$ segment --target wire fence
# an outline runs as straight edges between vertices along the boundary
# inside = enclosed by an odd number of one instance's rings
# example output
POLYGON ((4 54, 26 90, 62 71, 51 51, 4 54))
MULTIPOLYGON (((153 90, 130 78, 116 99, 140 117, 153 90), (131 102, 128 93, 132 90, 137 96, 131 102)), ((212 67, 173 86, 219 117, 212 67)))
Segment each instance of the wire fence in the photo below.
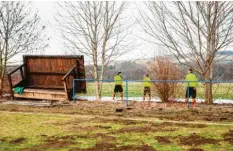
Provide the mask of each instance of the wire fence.
MULTIPOLYGON (((182 80, 151 80, 151 102, 161 102, 161 94, 164 91, 175 91, 170 93, 170 96, 167 101, 172 102, 185 102, 185 97, 186 89, 190 82, 195 82, 190 80, 189 82, 182 80), (175 86, 175 88, 168 88, 169 84, 171 86, 175 86), (158 83, 160 86, 162 87, 158 87, 158 83)), ((73 89, 73 101, 84 100, 96 100, 96 84, 102 84, 101 95, 101 101, 113 101, 113 94, 115 85, 113 80, 106 80, 84 79, 73 79, 73 88, 75 88, 75 83, 79 81, 86 81, 86 93, 75 93, 75 89, 73 89)), ((213 101, 215 103, 233 103, 233 81, 198 81, 197 92, 197 96, 196 98, 197 102, 204 102, 205 94, 205 83, 212 83, 213 101)), ((127 106, 129 101, 142 101, 143 99, 144 88, 143 84, 143 80, 123 80, 122 82, 123 88, 124 100, 127 106)), ((121 100, 120 95, 117 93, 115 101, 121 100)), ((149 99, 148 95, 146 95, 146 101, 150 100, 149 99)), ((188 97, 188 106, 190 101, 188 97)))

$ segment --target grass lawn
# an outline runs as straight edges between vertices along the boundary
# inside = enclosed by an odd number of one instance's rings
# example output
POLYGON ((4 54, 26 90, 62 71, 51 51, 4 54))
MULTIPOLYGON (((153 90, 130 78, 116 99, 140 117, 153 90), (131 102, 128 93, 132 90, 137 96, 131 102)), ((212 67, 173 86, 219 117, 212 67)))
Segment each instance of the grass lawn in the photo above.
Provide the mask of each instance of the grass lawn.
POLYGON ((131 120, 126 120, 119 118, 112 118, 112 119, 93 116, 89 118, 85 118, 76 116, 64 116, 53 114, 40 114, 14 113, 0 112, 0 125, 1 129, 0 134, 0 151, 25 151, 29 150, 48 151, 57 150, 59 151, 76 150, 143 150, 178 151, 200 149, 213 151, 216 150, 233 150, 233 130, 232 125, 216 125, 194 124, 171 123, 167 122, 148 122, 145 117, 145 121, 131 120))
MULTIPOLYGON (((229 83, 215 83, 217 84, 213 84, 213 98, 216 99, 233 99, 233 84, 229 83)), ((129 82, 128 85, 128 96, 131 97, 142 97, 143 91, 143 86, 141 82, 129 82)), ((103 85, 102 92, 102 96, 106 96, 111 97, 113 92, 114 87, 114 83, 112 82, 104 82, 103 85)), ((95 83, 93 82, 87 82, 87 93, 85 94, 79 94, 77 95, 86 96, 95 96, 95 83)), ((176 94, 176 98, 183 98, 185 94, 185 92, 186 84, 182 83, 179 83, 177 89, 176 94)), ((204 98, 204 85, 203 83, 199 83, 197 89, 197 98, 202 99, 204 98)), ((158 97, 158 95, 156 91, 152 88, 152 96, 154 97, 158 97)), ((126 85, 124 82, 123 88, 125 94, 126 89, 126 85)))

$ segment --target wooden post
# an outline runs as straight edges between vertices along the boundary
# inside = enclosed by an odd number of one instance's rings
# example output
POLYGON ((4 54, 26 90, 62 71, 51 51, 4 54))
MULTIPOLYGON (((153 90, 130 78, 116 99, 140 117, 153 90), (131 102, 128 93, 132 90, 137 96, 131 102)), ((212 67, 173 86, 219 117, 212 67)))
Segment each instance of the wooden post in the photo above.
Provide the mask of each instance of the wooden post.
POLYGON ((24 67, 21 67, 20 70, 20 72, 22 80, 24 80, 23 70, 21 69, 24 67))
POLYGON ((69 98, 68 97, 68 93, 67 88, 66 79, 63 80, 64 88, 66 95, 67 101, 69 98))

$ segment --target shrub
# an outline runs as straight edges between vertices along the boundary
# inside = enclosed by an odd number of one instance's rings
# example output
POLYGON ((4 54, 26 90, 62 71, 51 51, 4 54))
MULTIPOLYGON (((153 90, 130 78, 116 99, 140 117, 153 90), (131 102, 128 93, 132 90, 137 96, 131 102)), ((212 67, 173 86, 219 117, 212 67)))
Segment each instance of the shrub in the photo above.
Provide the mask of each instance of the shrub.
MULTIPOLYGON (((159 56, 161 57, 156 57, 152 60, 154 61, 149 62, 148 70, 150 74, 151 79, 160 80, 180 80, 181 78, 181 71, 179 67, 174 63, 170 57, 163 57, 159 56)), ((152 90, 156 92, 162 101, 163 102, 168 102, 172 99, 170 98, 175 98, 177 93, 179 90, 179 83, 175 82, 152 82, 152 90)))

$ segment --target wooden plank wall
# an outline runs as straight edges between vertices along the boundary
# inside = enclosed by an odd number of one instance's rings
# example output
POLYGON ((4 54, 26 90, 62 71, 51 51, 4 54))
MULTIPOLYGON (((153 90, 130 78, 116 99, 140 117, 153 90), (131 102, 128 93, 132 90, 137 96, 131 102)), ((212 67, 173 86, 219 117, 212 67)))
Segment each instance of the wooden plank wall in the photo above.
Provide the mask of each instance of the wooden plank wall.
MULTIPOLYGON (((77 58, 57 58, 53 57, 53 58, 46 57, 36 58, 28 56, 29 57, 26 57, 27 70, 27 74, 29 81, 28 80, 29 85, 36 86, 51 88, 59 87, 63 88, 63 83, 61 80, 64 75, 77 63, 77 58)), ((70 76, 67 81, 67 87, 70 88, 72 87, 72 81, 73 77, 70 76)))
POLYGON ((28 58, 27 61, 27 66, 28 72, 56 72, 66 73, 76 64, 77 60, 78 59, 62 58, 40 58, 34 59, 36 58, 28 58))

